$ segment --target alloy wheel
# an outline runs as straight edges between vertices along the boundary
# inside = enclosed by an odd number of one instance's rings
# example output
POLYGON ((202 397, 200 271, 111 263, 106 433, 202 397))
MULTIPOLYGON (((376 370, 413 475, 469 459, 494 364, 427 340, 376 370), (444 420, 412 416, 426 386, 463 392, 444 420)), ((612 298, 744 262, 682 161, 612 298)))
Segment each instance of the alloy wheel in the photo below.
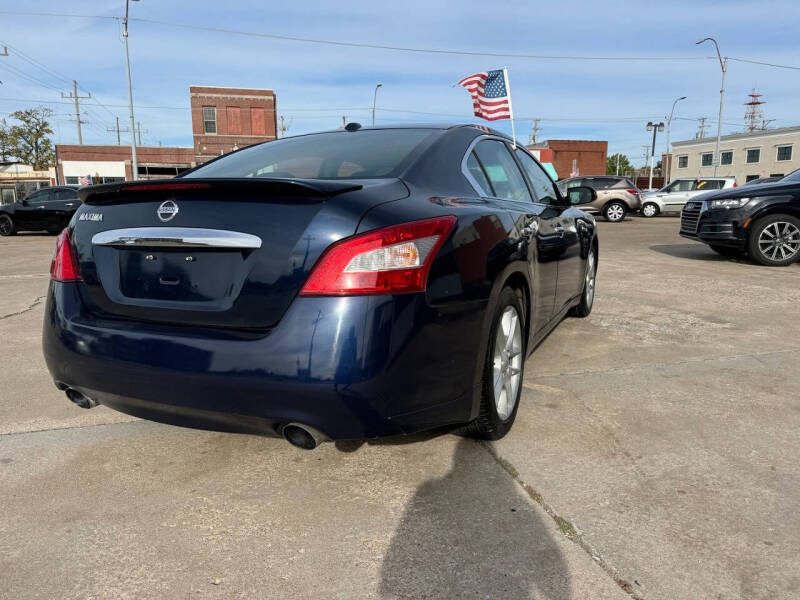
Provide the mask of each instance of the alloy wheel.
POLYGON ((13 226, 11 220, 8 216, 2 216, 0 219, 0 235, 6 236, 10 235, 13 230, 13 226))
POLYGON ((800 250, 800 229, 792 223, 781 221, 777 221, 768 225, 761 231, 758 241, 758 246, 759 250, 764 257, 772 261, 782 261, 796 256, 800 250))
POLYGON ((514 410, 521 381, 522 363, 522 330, 519 315, 515 307, 507 305, 498 324, 494 347, 493 378, 493 386, 495 406, 498 417, 502 420, 508 419, 514 410))
POLYGON ((642 212, 644 216, 648 217, 652 217, 656 215, 656 206, 653 204, 648 203, 642 208, 642 212))
POLYGON ((586 305, 592 307, 595 290, 596 270, 596 263, 594 251, 589 253, 587 261, 587 270, 585 278, 585 283, 586 305))
POLYGON ((624 216, 625 212, 624 208, 619 204, 615 203, 610 206, 606 209, 606 216, 610 221, 615 222, 622 220, 624 216))

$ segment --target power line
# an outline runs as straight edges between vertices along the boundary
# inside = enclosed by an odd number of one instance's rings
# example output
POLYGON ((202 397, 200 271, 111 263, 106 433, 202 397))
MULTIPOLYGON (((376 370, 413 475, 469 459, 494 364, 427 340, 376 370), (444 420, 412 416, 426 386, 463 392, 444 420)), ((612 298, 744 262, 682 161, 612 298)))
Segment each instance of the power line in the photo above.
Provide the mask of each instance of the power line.
POLYGON ((729 60, 738 62, 758 65, 771 67, 778 68, 794 70, 800 70, 800 67, 796 66, 785 65, 772 63, 739 58, 728 57, 729 60))

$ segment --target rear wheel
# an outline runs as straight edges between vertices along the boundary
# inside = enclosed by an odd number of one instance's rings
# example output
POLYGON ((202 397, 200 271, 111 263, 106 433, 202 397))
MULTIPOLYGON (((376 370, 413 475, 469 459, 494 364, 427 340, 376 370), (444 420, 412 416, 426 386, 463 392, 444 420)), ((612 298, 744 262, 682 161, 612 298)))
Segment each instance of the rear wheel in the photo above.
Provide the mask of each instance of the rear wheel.
POLYGON ((764 216, 753 224, 748 242, 748 248, 750 256, 759 263, 768 266, 786 266, 800 259, 800 219, 790 215, 782 214, 764 216))
POLYGON ((579 304, 570 310, 570 316, 582 318, 587 316, 591 313, 595 292, 595 288, 597 265, 596 253, 593 247, 587 258, 586 271, 581 299, 579 304))
POLYGON ((729 258, 737 258, 742 257, 746 252, 742 249, 727 246, 711 245, 709 246, 713 251, 722 256, 729 258))
POLYGON ((649 218, 657 216, 660 212, 659 208, 656 204, 651 202, 646 202, 642 207, 641 211, 644 216, 649 218))
POLYGON ((506 435, 511 428, 517 413, 521 391, 524 367, 526 338, 525 333, 525 314, 518 294, 510 288, 504 288, 500 296, 493 320, 484 368, 480 412, 478 418, 460 431, 461 434, 488 440, 497 440, 506 435))
POLYGON ((615 200, 606 205, 603 210, 603 215, 608 222, 618 222, 623 221, 627 213, 627 208, 625 204, 620 201, 615 200))
POLYGON ((8 215, 2 214, 4 215, 0 215, 0 236, 8 236, 15 235, 16 231, 12 218, 8 215))

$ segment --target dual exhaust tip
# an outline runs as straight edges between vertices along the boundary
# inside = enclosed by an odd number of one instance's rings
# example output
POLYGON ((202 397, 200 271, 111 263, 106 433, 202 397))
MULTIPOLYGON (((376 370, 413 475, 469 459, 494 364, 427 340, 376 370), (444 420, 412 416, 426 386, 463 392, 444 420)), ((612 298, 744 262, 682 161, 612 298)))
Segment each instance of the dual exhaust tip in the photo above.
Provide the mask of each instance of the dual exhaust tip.
POLYGON ((69 400, 78 406, 85 409, 92 409, 100 404, 92 398, 73 388, 66 388, 65 392, 69 400))
MULTIPOLYGON (((314 450, 319 444, 328 439, 324 434, 309 426, 299 423, 293 423, 286 424, 281 430, 281 433, 286 440, 294 446, 306 450, 314 450)), ((86 409, 90 409, 100 405, 97 401, 74 388, 66 387, 65 392, 69 400, 79 407, 86 409)))

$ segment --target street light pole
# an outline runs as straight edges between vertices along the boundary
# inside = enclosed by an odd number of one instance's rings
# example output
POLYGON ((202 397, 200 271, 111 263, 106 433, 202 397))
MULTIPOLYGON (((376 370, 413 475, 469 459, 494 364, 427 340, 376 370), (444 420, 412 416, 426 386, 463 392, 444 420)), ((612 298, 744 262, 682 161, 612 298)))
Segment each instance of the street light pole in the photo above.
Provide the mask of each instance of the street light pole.
POLYGON ((647 127, 646 126, 647 131, 653 131, 653 137, 650 155, 650 171, 648 189, 652 189, 653 176, 654 166, 654 156, 656 141, 656 136, 658 131, 664 131, 664 122, 656 123, 652 122, 648 122, 647 127))
MULTIPOLYGON (((673 118, 675 107, 678 102, 687 98, 685 95, 676 99, 673 103, 671 111, 667 119, 666 138, 666 153, 670 155, 669 160, 669 172, 664 179, 668 179, 671 175, 672 155, 670 145, 670 138, 671 122, 673 118)), ((663 170, 663 164, 662 167, 663 170)))
POLYGON ((728 57, 722 57, 719 48, 717 41, 712 37, 708 37, 696 42, 696 45, 709 41, 713 42, 717 53, 722 74, 722 78, 720 94, 720 101, 718 117, 718 128, 715 153, 713 163, 713 175, 717 176, 717 169, 720 163, 720 150, 721 134, 725 85, 725 81, 728 57))
POLYGON ((375 88, 374 93, 372 111, 372 126, 376 125, 375 124, 376 103, 378 88, 382 87, 382 83, 378 83, 375 88))
POLYGON ((138 180, 138 165, 135 134, 135 123, 133 102, 131 76, 128 43, 128 24, 129 4, 131 0, 126 0, 126 4, 125 17, 123 21, 123 36, 125 48, 125 52, 127 76, 129 101, 130 125, 129 130, 131 134, 132 168, 132 176, 133 180, 138 180))

